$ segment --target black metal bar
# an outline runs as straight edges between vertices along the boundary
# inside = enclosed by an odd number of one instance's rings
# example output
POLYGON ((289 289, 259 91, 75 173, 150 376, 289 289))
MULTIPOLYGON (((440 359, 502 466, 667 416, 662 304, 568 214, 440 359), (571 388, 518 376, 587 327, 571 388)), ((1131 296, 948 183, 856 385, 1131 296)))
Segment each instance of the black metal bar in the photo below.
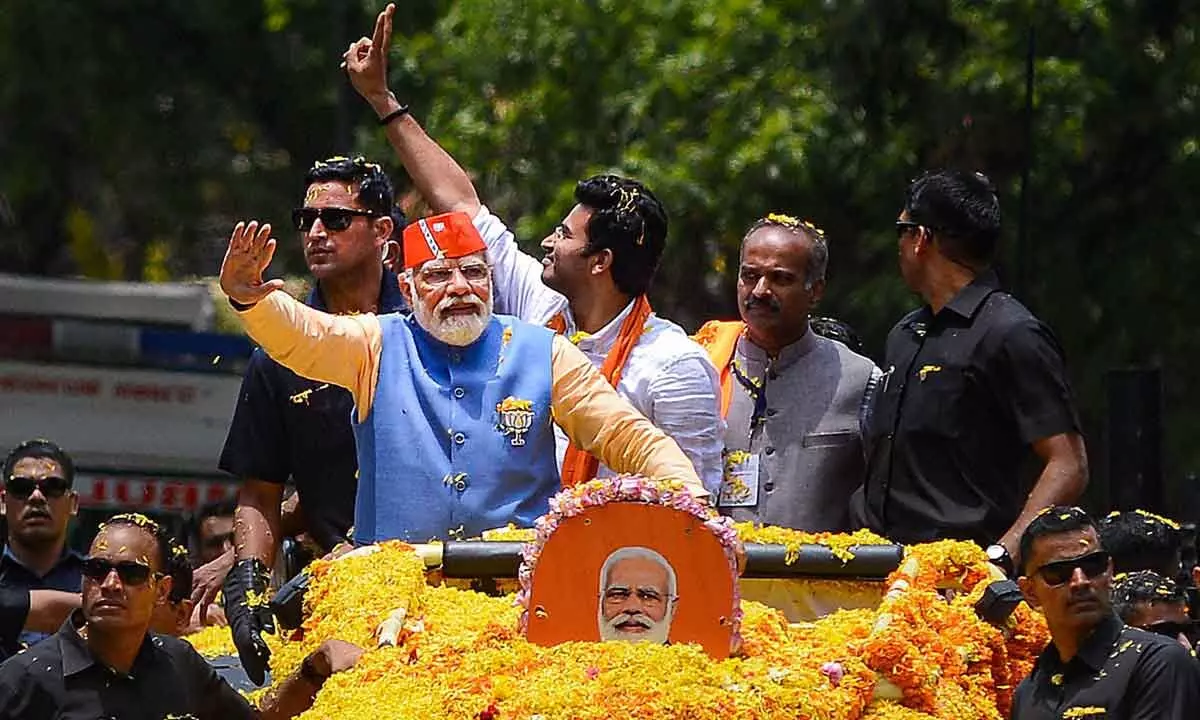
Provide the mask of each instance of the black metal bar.
POLYGON ((519 542, 451 541, 443 545, 442 571, 443 577, 456 578, 517 578, 522 557, 520 552, 524 544, 519 542))
MULTIPOLYGON (((895 545, 863 545, 850 547, 853 556, 845 561, 835 555, 829 547, 822 545, 801 545, 797 559, 790 564, 786 562, 787 548, 781 545, 747 543, 746 548, 746 567, 743 578, 783 578, 806 577, 849 578, 882 580, 898 567, 903 557, 903 547, 895 545)), ((459 578, 516 577, 520 566, 522 542, 446 542, 443 549, 442 570, 444 577, 459 578)))
POLYGON ((746 566, 742 578, 785 578, 808 577, 851 578, 881 580, 898 568, 903 558, 903 547, 896 545, 864 545, 854 546, 849 549, 853 556, 845 561, 835 555, 828 546, 814 544, 800 545, 798 557, 791 563, 786 563, 787 547, 780 545, 748 543, 746 547, 746 566))

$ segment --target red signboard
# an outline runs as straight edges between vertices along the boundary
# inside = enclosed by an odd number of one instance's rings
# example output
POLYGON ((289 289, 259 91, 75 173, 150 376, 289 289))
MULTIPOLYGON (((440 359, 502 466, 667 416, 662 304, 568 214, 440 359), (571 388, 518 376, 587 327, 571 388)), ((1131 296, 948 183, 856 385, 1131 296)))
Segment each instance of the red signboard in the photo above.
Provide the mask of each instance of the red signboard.
POLYGON ((207 503, 236 497, 237 485, 231 482, 181 478, 158 478, 133 476, 81 474, 75 484, 80 496, 80 506, 88 508, 103 508, 117 510, 170 511, 195 511, 207 503))

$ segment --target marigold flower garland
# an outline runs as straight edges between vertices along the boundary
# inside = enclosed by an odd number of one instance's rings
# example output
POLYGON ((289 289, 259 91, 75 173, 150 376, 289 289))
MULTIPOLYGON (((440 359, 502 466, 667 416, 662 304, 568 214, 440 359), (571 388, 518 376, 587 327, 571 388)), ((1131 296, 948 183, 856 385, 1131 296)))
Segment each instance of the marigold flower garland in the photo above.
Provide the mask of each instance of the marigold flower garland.
POLYGON ((192 645, 196 652, 207 658, 213 658, 228 655, 236 655, 237 651, 232 639, 231 631, 228 627, 214 625, 202 629, 183 638, 192 645))
POLYGON ((861 529, 849 534, 837 534, 825 532, 810 533, 774 526, 763 526, 748 522, 737 522, 734 527, 743 542, 751 542, 783 545, 786 549, 785 562, 792 564, 799 558, 800 546, 808 544, 816 544, 828 547, 833 554, 845 563, 854 558, 853 547, 863 545, 890 545, 890 541, 866 529, 861 529))
POLYGON ((1014 685, 1023 678, 1048 639, 1043 620, 1021 605, 1006 629, 1016 636, 1016 624, 1027 634, 1010 643, 1002 631, 977 619, 973 607, 994 573, 978 546, 958 541, 942 541, 909 548, 903 565, 888 578, 889 588, 869 637, 862 645, 862 659, 901 689, 905 706, 941 717, 965 717, 997 720, 1008 715, 1014 685), (967 590, 948 602, 937 593, 937 587, 967 590))
POLYGON ((332 560, 316 560, 309 566, 310 584, 304 599, 305 620, 299 629, 273 643, 270 635, 265 636, 272 647, 271 672, 277 683, 297 669, 305 657, 326 640, 336 638, 364 647, 374 647, 376 630, 393 610, 404 608, 409 617, 419 617, 425 587, 424 564, 409 545, 396 541, 381 543, 378 552, 368 555, 348 556, 332 560))
MULTIPOLYGON (((699 720, 744 720, 786 717, 814 720, 978 720, 1006 717, 1013 687, 1027 672, 1048 638, 1042 618, 1022 604, 1002 631, 977 619, 972 608, 991 576, 980 549, 965 543, 938 543, 910 548, 904 566, 887 581, 894 591, 879 610, 843 610, 809 623, 789 624, 781 612, 758 603, 742 602, 742 655, 717 662, 694 646, 617 643, 570 643, 548 648, 527 643, 518 628, 523 609, 511 595, 500 599, 450 587, 426 585, 423 564, 410 547, 393 541, 371 555, 315 564, 306 603, 307 621, 290 638, 271 638, 273 678, 281 682, 322 640, 336 636, 369 649, 354 669, 329 679, 304 719, 387 720, 391 718, 464 718, 472 720, 532 720, 687 717, 699 720), (398 606, 409 612, 397 647, 375 648, 374 633, 379 622, 398 606), (899 689, 894 701, 880 698, 880 677, 899 689), (953 586, 959 593, 948 602, 935 590, 953 586)), ((686 489, 618 479, 583 484, 561 494, 535 532, 543 543, 558 522, 596 504, 617 500, 689 504, 686 489)), ((230 653, 227 628, 212 628, 192 638, 204 655, 230 653)), ((720 518, 713 526, 729 548, 734 530, 720 518)), ((864 543, 837 536, 823 539, 844 546, 864 543)), ((526 549, 526 558, 536 564, 539 542, 526 549)), ((528 595, 530 573, 524 572, 523 594, 528 595)), ((776 535, 777 528, 761 528, 756 531, 776 535)))

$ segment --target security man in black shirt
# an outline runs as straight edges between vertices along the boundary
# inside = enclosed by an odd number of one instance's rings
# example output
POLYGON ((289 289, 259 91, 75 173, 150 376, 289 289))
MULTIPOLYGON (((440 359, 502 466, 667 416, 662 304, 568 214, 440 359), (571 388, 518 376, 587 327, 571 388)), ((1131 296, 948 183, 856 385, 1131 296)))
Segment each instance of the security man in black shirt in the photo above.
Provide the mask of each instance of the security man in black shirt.
POLYGON ((164 571, 169 551, 166 533, 150 519, 136 513, 116 516, 101 528, 84 563, 82 610, 75 611, 55 634, 0 665, 0 720, 43 718, 77 720, 191 717, 197 720, 281 719, 293 717, 307 709, 324 681, 331 673, 352 667, 362 652, 332 640, 304 660, 300 671, 288 678, 256 709, 217 675, 213 668, 183 640, 149 633, 155 606, 166 601, 173 581, 164 571))
MULTIPOLYGON (((4 460, 0 498, 7 527, 6 543, 0 555, 0 587, 28 591, 52 590, 78 594, 81 584, 81 555, 67 545, 71 519, 78 510, 78 495, 73 489, 75 470, 72 458, 53 442, 41 438, 20 443, 4 460)), ((34 644, 47 635, 28 628, 20 636, 21 645, 34 644)))
POLYGON ((910 185, 897 225, 900 268, 906 283, 928 303, 905 317, 888 334, 884 369, 868 431, 869 462, 866 482, 852 500, 852 513, 859 523, 898 542, 908 544, 948 538, 976 540, 998 562, 1016 554, 1020 532, 1040 508, 1075 501, 1086 487, 1087 462, 1059 345, 1050 330, 1000 286, 990 267, 1001 230, 999 204, 987 178, 977 173, 938 171, 924 174, 910 185), (1032 463, 1037 472, 1024 472, 1032 463))
MULTIPOLYGON (((203 606, 224 578, 227 616, 247 674, 258 683, 262 681, 268 651, 259 634, 274 627, 268 611, 244 612, 237 602, 251 591, 262 594, 282 536, 302 528, 325 553, 345 540, 353 521, 357 481, 357 455, 351 424, 353 401, 347 390, 299 377, 257 350, 246 373, 219 467, 243 479, 234 525, 235 564, 227 578, 204 567, 197 571, 193 596, 203 606), (283 528, 280 508, 285 484, 290 478, 296 485, 302 527, 283 528)), ((405 219, 394 207, 394 186, 379 165, 360 159, 334 158, 316 163, 307 174, 304 205, 293 212, 294 223, 301 236, 305 259, 317 283, 307 302, 313 308, 337 314, 401 312, 407 307, 396 277, 385 265, 396 245, 389 243, 405 219)), ((233 559, 226 557, 218 562, 228 569, 233 559)))
POLYGON ((1101 545, 1097 528, 1087 514, 1078 508, 1055 506, 1034 517, 1020 539, 1022 571, 1018 581, 1028 603, 1043 614, 1051 634, 1051 643, 1037 660, 1030 676, 1019 685, 1014 695, 1012 720, 1046 720, 1075 717, 1115 720, 1194 720, 1200 712, 1200 665, 1193 654, 1172 639, 1127 626, 1113 613, 1111 602, 1112 561, 1101 545))

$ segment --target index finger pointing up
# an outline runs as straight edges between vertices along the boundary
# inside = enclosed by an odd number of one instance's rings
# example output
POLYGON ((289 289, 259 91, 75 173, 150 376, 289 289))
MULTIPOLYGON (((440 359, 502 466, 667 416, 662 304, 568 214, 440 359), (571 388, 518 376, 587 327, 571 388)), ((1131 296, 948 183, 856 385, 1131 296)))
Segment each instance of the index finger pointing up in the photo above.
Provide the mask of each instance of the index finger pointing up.
POLYGON ((395 9, 395 4, 389 3, 387 7, 379 14, 372 39, 372 45, 373 49, 377 49, 380 54, 386 56, 390 43, 390 39, 392 32, 392 20, 395 9))

